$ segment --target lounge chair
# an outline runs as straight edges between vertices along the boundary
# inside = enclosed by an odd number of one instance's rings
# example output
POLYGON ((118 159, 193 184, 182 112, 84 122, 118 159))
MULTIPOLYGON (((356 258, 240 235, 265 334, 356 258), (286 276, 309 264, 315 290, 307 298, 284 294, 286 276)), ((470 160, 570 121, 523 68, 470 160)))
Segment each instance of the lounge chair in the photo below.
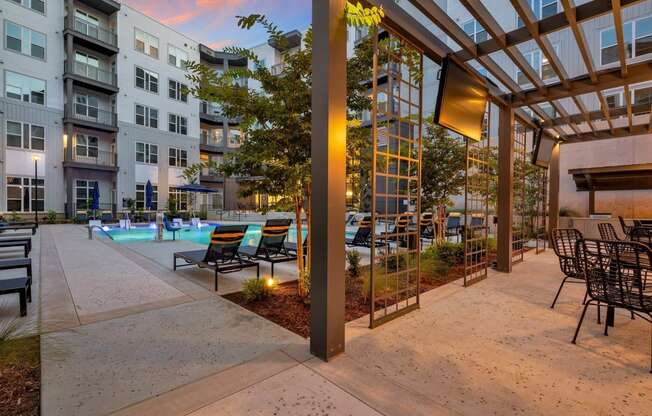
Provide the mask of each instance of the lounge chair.
POLYGON ((396 217, 395 222, 391 231, 387 232, 383 232, 378 238, 379 240, 392 241, 397 241, 397 242, 405 240, 405 233, 407 233, 408 229, 409 220, 408 216, 400 216, 400 215, 396 217))
POLYGON ((176 234, 180 231, 182 227, 178 225, 170 223, 166 215, 163 219, 164 226, 166 231, 171 232, 172 232, 173 236, 173 241, 176 240, 176 234))
POLYGON ((450 213, 447 219, 445 237, 457 237, 459 241, 461 226, 461 215, 457 213, 450 213))
MULTIPOLYGON (((346 238, 346 245, 352 247, 365 247, 370 248, 372 243, 371 232, 371 216, 366 216, 359 222, 359 226, 353 238, 346 238)), ((376 247, 382 246, 384 245, 383 241, 376 241, 376 247)))
POLYGON ((0 279, 0 295, 17 293, 19 296, 20 312, 20 316, 26 316, 27 312, 27 301, 31 302, 31 277, 18 277, 20 278, 0 279))
POLYGON ((420 238, 423 240, 430 240, 432 244, 436 237, 436 223, 434 222, 434 218, 432 213, 424 213, 421 218, 419 223, 420 233, 420 238))
POLYGON ((257 273, 257 277, 259 277, 259 264, 243 258, 238 254, 238 249, 245 236, 248 225, 223 225, 215 228, 211 235, 211 240, 207 250, 200 250, 181 252, 177 252, 173 254, 173 267, 175 271, 182 267, 195 266, 214 270, 215 276, 215 291, 218 291, 218 277, 219 273, 228 273, 240 271, 246 268, 252 267, 256 267, 257 273), (185 260, 185 264, 178 264, 177 259, 185 260))
POLYGON ((274 277, 274 264, 279 263, 288 262, 297 260, 297 256, 289 253, 285 248, 284 243, 290 227, 292 223, 292 219, 269 219, 263 227, 261 231, 261 236, 258 246, 245 246, 239 248, 239 253, 249 259, 259 260, 267 262, 271 264, 271 276, 274 277))
MULTIPOLYGON (((289 254, 294 253, 296 256, 298 252, 298 246, 296 242, 289 242, 285 241, 284 245, 286 252, 291 253, 289 254)), ((303 257, 307 256, 307 242, 308 238, 307 233, 305 233, 303 241, 303 257)))

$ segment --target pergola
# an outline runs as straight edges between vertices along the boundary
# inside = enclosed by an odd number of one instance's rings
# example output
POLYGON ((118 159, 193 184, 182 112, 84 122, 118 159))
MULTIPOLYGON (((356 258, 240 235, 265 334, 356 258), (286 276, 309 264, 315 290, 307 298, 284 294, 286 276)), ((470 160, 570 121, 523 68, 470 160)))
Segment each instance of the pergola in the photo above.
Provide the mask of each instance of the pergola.
MULTIPOLYGON (((408 0, 416 9, 458 46, 455 50, 393 0, 364 0, 366 6, 383 6, 386 15, 381 24, 406 39, 422 51, 425 56, 437 63, 451 54, 472 71, 481 66, 499 86, 490 89, 490 100, 499 110, 498 203, 498 271, 512 272, 512 231, 514 122, 535 129, 537 124, 524 109, 529 109, 549 136, 558 142, 554 149, 549 172, 549 231, 557 226, 559 207, 559 145, 652 133, 652 112, 649 104, 632 105, 629 85, 652 80, 652 59, 628 64, 623 28, 622 9, 643 2, 639 0, 591 0, 575 6, 572 0, 560 0, 563 11, 538 21, 527 0, 509 0, 522 22, 522 27, 506 32, 481 0, 458 0, 488 33, 487 40, 477 43, 433 0, 408 0), (620 66, 597 71, 582 27, 583 23, 609 14, 613 15, 620 66), (571 32, 586 70, 584 74, 570 77, 547 35, 566 29, 571 32), (526 59, 517 46, 534 41, 557 77, 555 83, 546 83, 526 59), (496 53, 504 54, 527 79, 532 87, 524 90, 492 57, 496 53), (624 105, 615 107, 608 104, 603 91, 614 88, 624 88, 624 105), (596 95, 601 110, 590 112, 582 98, 588 95, 596 95), (545 102, 558 114, 553 118, 541 108, 545 102), (626 126, 618 127, 614 121, 618 117, 627 117, 626 126), (646 114, 644 123, 634 123, 646 114)), ((326 361, 344 350, 344 253, 341 240, 344 233, 345 200, 346 82, 346 23, 342 16, 346 0, 313 0, 313 113, 312 164, 313 168, 312 237, 312 303, 311 352, 326 361)))

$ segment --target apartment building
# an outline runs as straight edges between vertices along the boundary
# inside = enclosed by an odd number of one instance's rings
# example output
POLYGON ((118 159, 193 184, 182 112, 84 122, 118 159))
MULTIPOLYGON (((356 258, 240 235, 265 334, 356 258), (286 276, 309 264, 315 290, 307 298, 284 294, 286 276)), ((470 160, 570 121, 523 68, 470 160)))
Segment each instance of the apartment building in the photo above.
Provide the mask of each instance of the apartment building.
MULTIPOLYGON (((166 209, 169 195, 174 195, 179 211, 187 208, 187 195, 175 188, 186 181, 181 177, 184 168, 202 160, 212 159, 219 162, 223 154, 237 148, 242 136, 236 121, 223 118, 217 106, 200 101, 184 92, 187 86, 185 61, 200 61, 220 71, 235 66, 247 66, 246 59, 216 51, 129 7, 112 0, 0 0, 0 8, 4 38, 0 58, 0 131, 3 136, 0 185, 0 211, 31 214, 36 207, 40 211, 54 210, 69 217, 88 209, 96 183, 99 189, 101 210, 114 212, 126 209, 133 203, 137 210, 145 207, 145 184, 151 181, 154 191, 154 208, 166 209)), ((241 208, 243 204, 237 195, 238 180, 219 177, 213 172, 202 172, 200 182, 215 189, 216 193, 199 201, 210 209, 229 209, 241 208)))

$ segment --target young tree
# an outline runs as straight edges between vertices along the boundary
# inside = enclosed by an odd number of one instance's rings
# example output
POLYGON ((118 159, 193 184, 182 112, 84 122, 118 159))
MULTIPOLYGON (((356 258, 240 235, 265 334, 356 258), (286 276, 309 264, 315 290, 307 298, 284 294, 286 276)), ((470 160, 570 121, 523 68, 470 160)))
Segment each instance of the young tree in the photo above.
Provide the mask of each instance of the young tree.
MULTIPOLYGON (((227 175, 238 175, 255 178, 244 183, 241 192, 244 196, 256 193, 287 196, 294 201, 297 242, 297 264, 299 275, 299 294, 307 295, 303 257, 302 212, 310 222, 311 176, 311 142, 312 32, 308 30, 303 40, 303 48, 291 50, 285 47, 287 40, 277 26, 267 20, 264 15, 256 14, 238 18, 238 26, 247 30, 257 25, 264 27, 272 41, 282 50, 283 71, 274 74, 264 65, 256 54, 245 48, 229 47, 225 51, 245 57, 253 64, 253 68, 231 68, 220 75, 199 63, 190 63, 188 77, 192 83, 191 93, 203 100, 220 103, 225 117, 239 118, 244 136, 240 149, 226 156, 220 170, 227 175), (238 79, 256 80, 260 85, 259 90, 251 90, 236 83, 238 79)), ((355 49, 360 52, 349 61, 347 75, 348 96, 347 101, 350 116, 370 107, 365 82, 372 77, 370 45, 364 42, 355 49)), ((362 19, 362 24, 374 24, 379 8, 372 14, 364 14, 354 19, 362 19)), ((347 5, 347 17, 350 22, 353 16, 347 5)), ((360 9, 355 5, 356 14, 360 9)))

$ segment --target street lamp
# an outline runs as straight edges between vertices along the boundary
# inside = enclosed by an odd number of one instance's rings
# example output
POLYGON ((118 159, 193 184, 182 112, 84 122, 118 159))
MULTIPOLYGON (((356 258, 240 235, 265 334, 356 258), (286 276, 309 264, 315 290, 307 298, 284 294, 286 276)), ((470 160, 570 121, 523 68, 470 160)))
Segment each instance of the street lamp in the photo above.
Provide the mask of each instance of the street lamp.
POLYGON ((38 186, 37 188, 38 178, 38 162, 41 158, 37 155, 33 155, 32 158, 34 161, 34 177, 32 201, 35 218, 35 222, 38 226, 38 215, 37 196, 38 186))

